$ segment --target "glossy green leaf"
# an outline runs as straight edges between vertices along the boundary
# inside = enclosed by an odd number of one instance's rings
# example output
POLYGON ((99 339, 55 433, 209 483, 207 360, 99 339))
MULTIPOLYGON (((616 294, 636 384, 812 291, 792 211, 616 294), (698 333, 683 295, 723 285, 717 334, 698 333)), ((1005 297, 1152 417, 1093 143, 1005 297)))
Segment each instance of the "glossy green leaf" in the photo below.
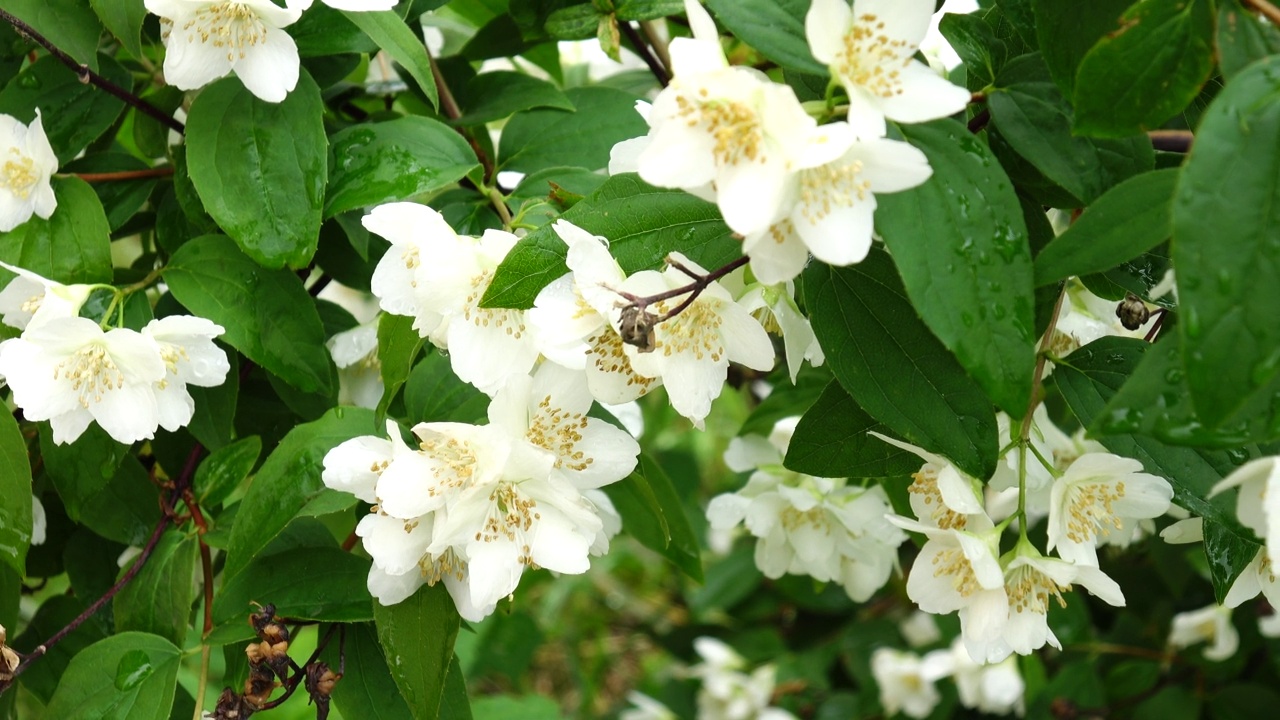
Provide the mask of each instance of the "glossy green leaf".
POLYGON ((665 471, 646 454, 642 454, 638 470, 620 481, 603 487, 621 517, 624 530, 646 547, 666 557, 686 575, 700 582, 704 578, 698 543, 683 509, 683 503, 665 471))
POLYGON ((227 330, 222 338, 250 359, 304 392, 329 392, 334 366, 324 346, 325 336, 314 303, 295 274, 287 270, 265 270, 240 251, 232 241, 222 236, 208 235, 189 241, 175 252, 165 272, 165 279, 173 295, 193 313, 217 322, 227 330))
POLYGON ((1106 271, 1151 249, 1168 239, 1171 232, 1171 203, 1178 176, 1178 170, 1166 169, 1135 176, 1113 187, 1089 206, 1063 234, 1049 243, 1035 258, 1035 285, 1041 286, 1055 283, 1068 277, 1106 271))
POLYGON ((191 624, 191 610, 196 598, 197 586, 194 581, 200 548, 196 535, 170 529, 164 533, 141 570, 112 600, 116 632, 135 631, 152 633, 181 646, 184 642, 191 624))
POLYGON ((974 477, 987 478, 994 472, 997 459, 997 437, 994 410, 982 389, 971 379, 916 314, 888 254, 874 247, 863 263, 839 269, 813 262, 803 276, 804 299, 815 333, 834 375, 866 412, 915 445, 949 458, 961 469, 974 477))
POLYGON ((582 40, 594 37, 601 21, 609 16, 598 10, 592 3, 583 3, 557 9, 549 15, 544 26, 547 33, 557 40, 582 40))
POLYGON ((1071 108, 1052 82, 1039 54, 1021 57, 1008 65, 997 80, 999 90, 990 94, 989 107, 992 118, 1002 137, 1013 149, 1047 178, 1071 195, 1078 205, 1089 204, 1114 185, 1134 175, 1151 170, 1154 165, 1154 154, 1148 138, 1141 136, 1124 139, 1093 139, 1073 136, 1071 108))
MULTIPOLYGON (((45 55, 7 82, 0 94, 0 113, 11 115, 24 123, 30 123, 35 118, 35 108, 40 108, 42 125, 60 163, 67 163, 113 125, 125 106, 123 102, 99 89, 80 81, 79 76, 54 57, 45 55)), ((101 74, 118 85, 128 88, 132 85, 129 71, 108 56, 101 56, 101 74)))
POLYGON ((304 58, 347 53, 376 53, 378 45, 342 12, 319 2, 302 14, 299 20, 285 29, 294 38, 300 56, 304 58))
POLYGON ((376 411, 379 417, 384 417, 390 404, 408 378, 414 363, 425 341, 412 326, 415 321, 412 317, 395 315, 387 313, 380 317, 377 330, 378 340, 377 353, 384 390, 376 411))
POLYGON ((429 351, 409 374, 404 387, 404 400, 409 419, 413 422, 477 422, 485 419, 490 398, 471 385, 459 379, 452 371, 450 359, 438 351, 429 351))
POLYGON ((346 626, 345 646, 346 670, 342 680, 333 690, 333 701, 345 720, 413 720, 413 715, 404 699, 400 694, 391 675, 373 625, 368 623, 359 623, 346 626))
POLYGON ((784 67, 812 74, 825 75, 828 69, 813 57, 805 33, 805 17, 811 0, 707 0, 706 4, 714 13, 720 25, 771 60, 784 67))
POLYGON ((1261 550, 1261 544, 1247 533, 1242 533, 1239 529, 1206 520, 1203 525, 1205 553, 1215 594, 1215 599, 1219 604, 1223 603, 1229 590, 1239 576, 1250 564, 1261 550))
POLYGON ((237 78, 222 79, 203 89, 191 106, 187 126, 187 159, 191 178, 205 209, 250 258, 267 268, 305 267, 316 250, 327 175, 327 142, 322 119, 324 111, 319 89, 307 73, 303 71, 296 86, 280 104, 257 99, 237 78))
MULTIPOLYGON (((109 628, 95 622, 87 622, 82 624, 51 648, 37 663, 33 663, 22 675, 21 686, 47 706, 71 660, 85 648, 106 637, 109 628)), ((66 626, 84 610, 87 603, 68 594, 49 598, 42 603, 19 637, 9 633, 9 642, 17 652, 29 653, 57 632, 66 626)), ((11 619, 16 623, 12 626, 0 614, 0 620, 7 628, 16 627, 18 594, 22 585, 19 576, 14 576, 6 567, 0 566, 0 579, 7 582, 0 586, 0 599, 11 586, 14 593, 14 613, 11 619), (6 584, 11 576, 13 585, 6 584)))
POLYGON ((109 637, 91 645, 73 658, 45 712, 48 717, 64 720, 98 720, 109 717, 115 720, 167 720, 174 697, 182 651, 163 637, 140 632, 126 632, 109 637))
POLYGON ((252 603, 275 604, 278 615, 295 620, 334 622, 358 622, 372 620, 372 599, 366 587, 370 561, 338 548, 335 541, 332 547, 302 547, 256 555, 251 562, 223 583, 215 597, 213 615, 215 623, 243 623, 243 617, 254 610, 252 603))
POLYGON ((246 479, 256 464, 262 449, 261 439, 257 435, 244 438, 214 451, 200 462, 192 482, 193 492, 203 507, 212 507, 218 505, 246 479))
POLYGON ((1220 0, 1217 21, 1216 47, 1220 70, 1225 78, 1230 79, 1254 61, 1280 52, 1280 31, 1272 24, 1261 22, 1252 14, 1245 11, 1238 0, 1220 0))
POLYGON ((570 194, 584 197, 594 193, 609 177, 583 168, 558 167, 541 170, 526 175, 511 193, 509 199, 512 203, 534 198, 550 198, 553 202, 570 194))
POLYGON ((967 72, 968 88, 978 90, 992 84, 997 74, 1009 58, 1009 50, 1004 41, 997 37, 994 30, 985 17, 986 13, 979 12, 967 14, 945 13, 939 24, 939 30, 961 59, 967 72))
POLYGON ((928 157, 933 173, 924 184, 906 191, 877 196, 876 226, 892 254, 912 303, 928 326, 1000 408, 1014 415, 1024 412, 1030 398, 1034 357, 1032 264, 1026 229, 1020 204, 1010 182, 986 147, 956 121, 940 120, 928 124, 902 127, 905 137, 928 157), (921 242, 920 226, 929 228, 929 242, 921 242))
POLYGON ((12 414, 5 412, 0 419, 0 558, 20 575, 25 575, 25 560, 32 536, 33 522, 31 467, 27 454, 26 443, 12 414))
POLYGON ((136 58, 143 57, 140 36, 143 22, 147 15, 144 0, 90 0, 90 4, 104 26, 123 43, 124 47, 136 58))
POLYGON ((787 380, 778 382, 771 391, 751 412, 738 431, 739 436, 750 434, 765 436, 771 434, 777 422, 783 419, 802 415, 807 412, 824 392, 831 380, 831 373, 824 367, 816 368, 810 367, 802 368, 794 385, 787 380))
POLYGON ((575 110, 574 105, 554 84, 525 74, 511 71, 496 71, 483 73, 475 76, 461 88, 457 98, 463 112, 461 117, 452 122, 456 125, 477 125, 505 118, 517 112, 534 108, 552 108, 570 111, 575 110))
POLYGON ((1156 128, 1189 104, 1198 94, 1214 69, 1214 10, 1211 0, 1144 0, 1135 4, 1122 16, 1120 29, 1103 37, 1085 56, 1079 66, 1074 90, 1075 130, 1081 133, 1105 137, 1124 137, 1156 128))
POLYGON ((88 65, 92 70, 97 70, 100 56, 96 53, 103 27, 90 6, 90 0, 6 0, 4 9, 28 23, 37 31, 77 61, 88 65))
POLYGON ((614 4, 616 16, 621 20, 641 21, 652 20, 668 16, 679 15, 684 9, 683 0, 616 0, 614 4))
POLYGON ((621 91, 603 87, 583 87, 569 90, 564 94, 577 110, 536 109, 514 114, 504 127, 499 143, 500 170, 530 173, 541 169, 570 165, 594 170, 607 167, 611 148, 620 141, 646 135, 648 126, 635 109, 636 97, 621 91))
POLYGON ((229 444, 235 436, 234 420, 239 400, 239 357, 235 350, 228 350, 228 356, 231 370, 222 384, 211 388, 188 385, 187 390, 192 397, 195 404, 195 410, 191 421, 187 428, 190 433, 209 450, 215 451, 229 444))
POLYGON ((1105 35, 1119 29, 1121 15, 1133 4, 1134 0, 1031 0, 1040 48, 1053 79, 1063 94, 1069 97, 1073 96, 1078 66, 1090 49, 1105 35))
POLYGON ((1233 418, 1258 393, 1280 403, 1274 385, 1280 374, 1280 325, 1275 322, 1274 309, 1280 306, 1280 244, 1276 230, 1280 227, 1280 56, 1250 66, 1233 79, 1208 109, 1198 130, 1195 147, 1182 172, 1173 204, 1173 249, 1181 307, 1180 329, 1187 380, 1198 414, 1207 425, 1217 426, 1233 418))
MULTIPOLYGON (((620 174, 610 178, 591 196, 579 202, 563 215, 564 219, 592 233, 609 239, 611 252, 626 273, 659 268, 671 251, 678 251, 709 270, 740 256, 740 244, 735 241, 714 205, 681 191, 655 188, 644 183, 635 174, 620 174)), ((542 288, 569 271, 564 263, 568 248, 550 226, 544 226, 521 239, 499 267, 482 301, 482 307, 530 308, 542 288)))
POLYGON ((866 413, 837 381, 832 380, 796 426, 784 462, 787 469, 819 477, 842 478, 873 478, 906 476, 920 469, 920 458, 868 434, 872 430, 886 435, 890 430, 866 413))
POLYGON ((46 425, 41 427, 40 446, 46 470, 65 506, 68 516, 104 537, 128 545, 142 545, 160 518, 158 491, 137 459, 127 453, 129 448, 114 441, 97 424, 91 424, 76 442, 56 446, 46 425))
MULTIPOLYGON (((59 205, 48 220, 34 217, 8 233, 0 233, 0 259, 54 280, 65 283, 104 283, 112 281, 110 229, 100 201, 88 184, 77 178, 55 178, 52 185, 59 205)), ((12 276, 7 270, 0 270, 0 275, 12 276)))
POLYGON ((377 632, 392 676, 415 720, 433 720, 437 717, 450 668, 454 661, 453 648, 460 625, 460 619, 443 582, 432 586, 423 586, 412 596, 398 604, 386 606, 374 602, 373 611, 377 632))
POLYGON ((253 559, 307 504, 326 489, 321 479, 323 457, 334 447, 344 441, 360 435, 379 434, 384 431, 375 427, 373 411, 361 408, 339 407, 330 411, 317 421, 298 425, 288 433, 259 469, 239 505, 240 509, 230 535, 224 577, 231 578, 243 570, 253 559))
POLYGON ((440 122, 420 117, 406 117, 386 122, 356 126, 334 134, 330 141, 331 161, 324 216, 331 217, 347 211, 397 200, 403 200, 440 190, 456 182, 478 167, 474 151, 456 131, 440 122))
MULTIPOLYGON (((90 185, 99 198, 105 212, 110 231, 114 233, 122 227, 141 210, 158 184, 157 178, 144 177, 95 183, 90 185)), ((121 152, 111 152, 92 155, 75 161, 61 168, 63 173, 98 173, 145 170, 150 166, 135 157, 121 152)))
POLYGON ((369 12, 343 11, 344 15, 407 71, 434 107, 438 105, 438 94, 431 66, 431 62, 422 39, 403 19, 391 11, 369 12))

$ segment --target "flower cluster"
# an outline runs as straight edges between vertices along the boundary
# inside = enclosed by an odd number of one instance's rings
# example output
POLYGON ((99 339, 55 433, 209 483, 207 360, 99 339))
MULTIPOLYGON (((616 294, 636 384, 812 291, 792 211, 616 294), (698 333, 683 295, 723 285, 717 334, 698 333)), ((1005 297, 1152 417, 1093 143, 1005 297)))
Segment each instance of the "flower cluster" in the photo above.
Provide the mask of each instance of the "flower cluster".
POLYGON ((512 379, 496 394, 488 409, 489 424, 423 423, 413 427, 417 447, 404 444, 394 423, 388 423, 388 438, 365 436, 344 442, 325 455, 323 479, 327 486, 353 494, 374 506, 355 529, 373 560, 368 582, 370 592, 383 604, 399 603, 423 584, 445 583, 462 617, 475 621, 490 614, 502 598, 512 594, 525 568, 544 568, 573 575, 588 570, 588 555, 604 553, 619 525, 611 504, 599 488, 628 476, 635 467, 640 447, 628 434, 603 421, 585 416, 592 399, 574 373, 547 363, 532 376, 512 379))
POLYGON ((950 676, 954 681, 963 707, 994 715, 1023 714, 1025 685, 1014 658, 1010 657, 996 664, 981 664, 974 662, 961 642, 957 641, 948 648, 930 652, 922 657, 915 653, 886 647, 877 648, 871 656, 871 669, 879 688, 880 701, 887 714, 901 713, 913 718, 923 718, 931 715, 941 699, 936 682, 950 676))
POLYGON ((226 354, 212 342, 225 330, 202 317, 175 315, 151 321, 139 331, 119 327, 107 330, 99 323, 77 315, 93 287, 82 285, 65 286, 17 267, 0 264, 19 275, 0 294, 0 311, 5 323, 22 330, 21 336, 0 343, 0 372, 12 390, 14 400, 29 421, 49 420, 55 444, 73 443, 94 420, 114 439, 125 444, 153 437, 158 426, 173 431, 191 422, 195 404, 186 386, 220 386, 230 368, 226 354))
POLYGON ((34 120, 27 126, 11 116, 0 113, 0 232, 8 232, 30 219, 33 214, 45 219, 51 216, 57 204, 50 182, 51 175, 58 169, 58 161, 44 131, 40 110, 36 108, 34 120))
POLYGON ((726 530, 743 524, 757 540, 755 562, 766 577, 777 579, 785 574, 808 575, 822 582, 838 582, 853 600, 864 601, 883 586, 897 567, 897 549, 907 536, 885 519, 891 509, 886 494, 877 484, 870 487, 851 485, 844 479, 817 478, 789 471, 781 465, 798 417, 780 421, 768 439, 752 435, 732 440, 725 457, 728 467, 739 472, 754 471, 743 490, 713 498, 706 513, 713 530, 726 530))

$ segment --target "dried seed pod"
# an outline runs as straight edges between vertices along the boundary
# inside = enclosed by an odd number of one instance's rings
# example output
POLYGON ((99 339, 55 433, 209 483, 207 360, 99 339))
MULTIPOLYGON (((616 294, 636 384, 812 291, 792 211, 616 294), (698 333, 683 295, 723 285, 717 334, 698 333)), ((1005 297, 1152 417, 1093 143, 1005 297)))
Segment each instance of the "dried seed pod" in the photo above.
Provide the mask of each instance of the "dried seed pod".
POLYGON ((655 315, 641 309, 632 303, 621 310, 619 333, 623 342, 633 346, 643 353, 652 352, 656 346, 654 328, 658 322, 655 315))
POLYGON ((1125 299, 1120 302, 1116 309, 1116 314, 1125 328, 1132 331, 1138 329, 1147 322, 1150 316, 1150 312, 1145 303, 1133 293, 1127 293, 1125 299))

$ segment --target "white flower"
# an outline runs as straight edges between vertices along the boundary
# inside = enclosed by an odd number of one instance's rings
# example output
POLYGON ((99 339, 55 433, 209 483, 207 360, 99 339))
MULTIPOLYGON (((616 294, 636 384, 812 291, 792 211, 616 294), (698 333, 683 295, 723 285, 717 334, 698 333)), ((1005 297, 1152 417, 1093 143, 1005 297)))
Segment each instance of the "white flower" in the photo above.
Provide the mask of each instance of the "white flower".
POLYGON ((1264 616, 1258 617, 1258 626, 1259 632, 1263 637, 1272 638, 1280 637, 1280 613, 1272 612, 1274 613, 1264 616))
POLYGON ((1096 548, 1100 540, 1113 535, 1123 538, 1131 536, 1136 527, 1136 520, 1153 518, 1166 513, 1174 491, 1164 478, 1141 472, 1143 466, 1139 461, 1106 453, 1090 453, 1077 458, 1054 483, 1051 492, 1047 550, 1055 550, 1065 560, 1094 566, 1098 564, 1096 548))
POLYGON ((339 403, 372 409, 376 408, 381 400, 384 390, 381 374, 381 365, 378 355, 378 319, 336 334, 327 341, 326 345, 339 371, 339 403))
POLYGON ((94 286, 81 284, 63 285, 22 268, 0 261, 0 266, 18 275, 0 293, 0 311, 4 323, 21 330, 60 317, 75 317, 92 291, 94 286))
POLYGON ((32 528, 30 545, 39 545, 44 543, 46 539, 47 529, 47 515, 44 507, 38 496, 32 495, 32 528))
POLYGON ((58 161, 44 132, 40 111, 37 107, 34 119, 29 126, 6 114, 0 114, 0 232, 8 232, 25 222, 34 214, 43 219, 50 218, 56 207, 56 199, 50 183, 51 176, 58 168, 58 161))
POLYGON ((392 245, 379 260, 371 280, 371 291, 378 298, 380 307, 384 312, 414 318, 413 329, 439 347, 445 346, 443 329, 448 326, 441 314, 425 309, 419 297, 421 284, 418 279, 418 269, 422 263, 423 247, 419 239, 453 235, 453 230, 437 212, 416 203, 398 202, 377 206, 361 219, 365 228, 389 241, 392 245))
MULTIPOLYGON (((390 10, 397 4, 398 0, 321 0, 325 5, 338 10, 353 12, 369 12, 390 10)), ((307 10, 313 4, 313 0, 296 0, 295 5, 301 10, 307 10)))
POLYGON ((165 366, 166 375, 154 385, 159 424, 167 430, 174 431, 188 424, 194 413, 194 401, 187 390, 188 385, 211 387, 222 385, 230 368, 226 353, 213 342, 213 338, 225 333, 224 328, 204 318, 182 315, 176 315, 150 321, 140 333, 153 341, 165 366))
POLYGON ((50 420, 55 444, 73 443, 95 419, 115 440, 126 444, 153 437, 160 418, 154 387, 166 378, 167 369, 153 340, 135 331, 117 328, 105 333, 95 321, 77 317, 55 318, 0 344, 0 371, 12 389, 14 400, 28 420, 50 420))
POLYGON ((934 682, 944 675, 941 667, 934 663, 927 663, 914 653, 901 651, 893 648, 881 647, 872 652, 871 669, 879 689, 879 698, 887 716, 901 713, 913 718, 924 718, 930 715, 941 698, 934 682))
POLYGON ((980 482, 964 473, 948 460, 913 445, 871 430, 871 435, 894 446, 912 453, 926 462, 913 476, 913 481, 909 489, 912 510, 919 520, 938 528, 963 530, 967 528, 969 516, 980 516, 978 527, 983 528, 991 526, 984 513, 982 487, 980 482))
POLYGON ((745 673, 746 663, 731 647, 711 637, 699 637, 694 640, 695 651, 703 658, 703 662, 689 668, 688 674, 703 681, 697 697, 699 720, 794 720, 794 716, 785 710, 769 706, 775 683, 775 668, 771 665, 761 666, 749 675, 745 673))
POLYGON ((1239 467, 1213 486, 1209 494, 1210 498, 1229 489, 1239 488, 1236 505, 1236 511, 1239 522, 1253 531, 1264 540, 1270 566, 1280 567, 1280 456, 1270 456, 1255 459, 1239 467))
POLYGON ((1204 540, 1203 531, 1203 517, 1188 517, 1171 524, 1160 531, 1160 537, 1170 544, 1185 544, 1201 542, 1204 540))
POLYGON ((905 620, 899 623, 899 630, 910 646, 916 648, 928 646, 942 639, 941 632, 933 615, 915 609, 905 620))
POLYGON ((935 5, 932 0, 854 0, 852 9, 846 0, 814 0, 806 16, 806 34, 815 59, 828 65, 849 96, 849 122, 861 138, 883 137, 886 132, 885 119, 913 123, 949 116, 963 110, 971 97, 968 91, 951 83, 912 57, 926 34, 935 5))
POLYGON ((800 311, 794 299, 795 288, 793 282, 786 280, 785 284, 769 285, 758 283, 749 286, 739 298, 738 303, 759 320, 768 331, 782 336, 790 380, 794 383, 805 360, 815 367, 823 364, 825 357, 808 320, 800 311))
POLYGON ((1206 659, 1220 662, 1233 656, 1239 648, 1239 635, 1231 621, 1232 609, 1228 607, 1214 604, 1197 610, 1177 614, 1173 617, 1168 644, 1177 648, 1185 648, 1196 643, 1207 642, 1212 644, 1203 653, 1206 659))
POLYGON ((1018 669, 1017 660, 1011 656, 995 664, 981 664, 974 661, 960 639, 956 639, 948 650, 935 651, 925 657, 926 666, 932 663, 945 668, 956 684, 961 703, 964 707, 978 710, 983 713, 1004 715, 1015 713, 1021 716, 1024 710, 1025 684, 1018 669))
POLYGON ((295 41, 282 29, 299 19, 302 9, 297 6, 280 7, 269 0, 145 0, 146 10, 161 17, 162 37, 166 48, 164 75, 168 83, 184 90, 198 89, 233 72, 254 95, 267 102, 281 102, 298 82, 300 62, 295 41))
POLYGON ((667 707, 655 699, 637 691, 632 691, 627 694, 627 700, 633 706, 622 711, 618 716, 619 720, 678 720, 676 715, 667 707))
MULTIPOLYGON (((793 279, 804 267, 809 254, 830 265, 844 266, 863 261, 872 244, 874 210, 877 206, 876 194, 899 192, 920 185, 931 176, 932 170, 925 155, 919 150, 905 142, 880 138, 869 138, 861 141, 842 140, 848 150, 830 162, 798 170, 787 180, 784 216, 772 225, 747 234, 743 241, 743 253, 750 257, 752 271, 762 282, 772 284, 793 279)), ((844 123, 822 126, 834 138, 844 123)))
MULTIPOLYGON (((719 396, 726 378, 730 360, 760 371, 771 370, 775 357, 773 347, 764 328, 716 282, 712 282, 677 315, 655 325, 653 352, 642 353, 629 345, 625 348, 636 374, 662 378, 673 408, 701 428, 713 400, 719 396)), ((642 298, 689 285, 690 277, 673 266, 663 272, 645 271, 633 275, 623 283, 622 290, 642 298)), ((652 304, 648 310, 660 318, 688 300, 687 295, 652 304)), ((704 275, 708 272, 678 253, 672 253, 670 259, 693 273, 704 275)), ((619 328, 620 311, 616 311, 612 319, 615 329, 619 328)))
POLYGON ((1280 584, 1264 549, 1259 549, 1248 566, 1243 569, 1227 592, 1223 602, 1224 607, 1233 609, 1261 593, 1273 607, 1280 606, 1280 584))

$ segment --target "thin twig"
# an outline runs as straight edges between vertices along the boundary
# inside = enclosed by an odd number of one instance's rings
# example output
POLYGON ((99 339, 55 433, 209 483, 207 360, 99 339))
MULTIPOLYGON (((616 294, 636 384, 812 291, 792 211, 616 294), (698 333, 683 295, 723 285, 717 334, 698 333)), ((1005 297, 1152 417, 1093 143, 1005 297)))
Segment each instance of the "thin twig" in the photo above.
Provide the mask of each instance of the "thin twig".
POLYGON ((1272 23, 1276 25, 1280 25, 1280 9, 1266 0, 1244 0, 1246 4, 1250 5, 1262 14, 1272 23))
POLYGON ((640 26, 650 46, 664 67, 668 69, 672 68, 672 63, 668 47, 668 41, 658 29, 654 21, 640 21, 640 26))
POLYGON ((79 76, 81 82, 94 85, 179 133, 185 134, 184 124, 130 91, 117 85, 104 77, 94 72, 85 64, 79 62, 42 35, 28 24, 6 10, 0 9, 0 18, 11 24, 20 34, 29 38, 46 49, 51 54, 79 76))
MULTIPOLYGON (((433 55, 428 51, 428 57, 433 77, 437 87, 441 111, 449 120, 457 120, 462 117, 462 112, 437 63, 433 55)), ((476 139, 464 128, 464 127, 455 125, 454 129, 466 140, 482 165, 485 180, 489 181, 493 179, 496 169, 492 161, 476 139)))
POLYGON ((1186 130, 1156 130, 1147 132, 1154 149, 1172 152, 1183 153, 1189 152, 1194 138, 1193 132, 1186 130))
POLYGON ((335 629, 342 627, 341 624, 331 624, 309 659, 284 683, 285 693, 279 698, 263 704, 259 710, 267 710, 277 707, 287 700, 301 683, 305 677, 305 667, 310 665, 316 660, 327 645, 331 638, 335 629))
POLYGON ((655 320, 655 324, 668 320, 681 312, 694 302, 697 298, 711 283, 748 263, 750 257, 742 256, 704 275, 697 275, 679 263, 668 259, 668 264, 692 278, 691 283, 664 292, 642 297, 623 292, 617 293, 630 302, 641 313, 649 306, 660 302, 687 294, 689 296, 673 309, 655 320))
POLYGON ((988 123, 990 119, 990 111, 986 108, 984 108, 978 113, 968 122, 967 127, 970 132, 975 134, 981 131, 988 123))
POLYGON ((93 173, 70 173, 75 177, 90 183, 166 177, 174 174, 174 167, 166 165, 159 167, 139 170, 93 173))
POLYGON ((670 74, 667 69, 650 48, 641 35, 629 21, 620 21, 616 24, 632 43, 637 53, 646 64, 656 79, 664 88, 668 86, 670 81, 670 74))

